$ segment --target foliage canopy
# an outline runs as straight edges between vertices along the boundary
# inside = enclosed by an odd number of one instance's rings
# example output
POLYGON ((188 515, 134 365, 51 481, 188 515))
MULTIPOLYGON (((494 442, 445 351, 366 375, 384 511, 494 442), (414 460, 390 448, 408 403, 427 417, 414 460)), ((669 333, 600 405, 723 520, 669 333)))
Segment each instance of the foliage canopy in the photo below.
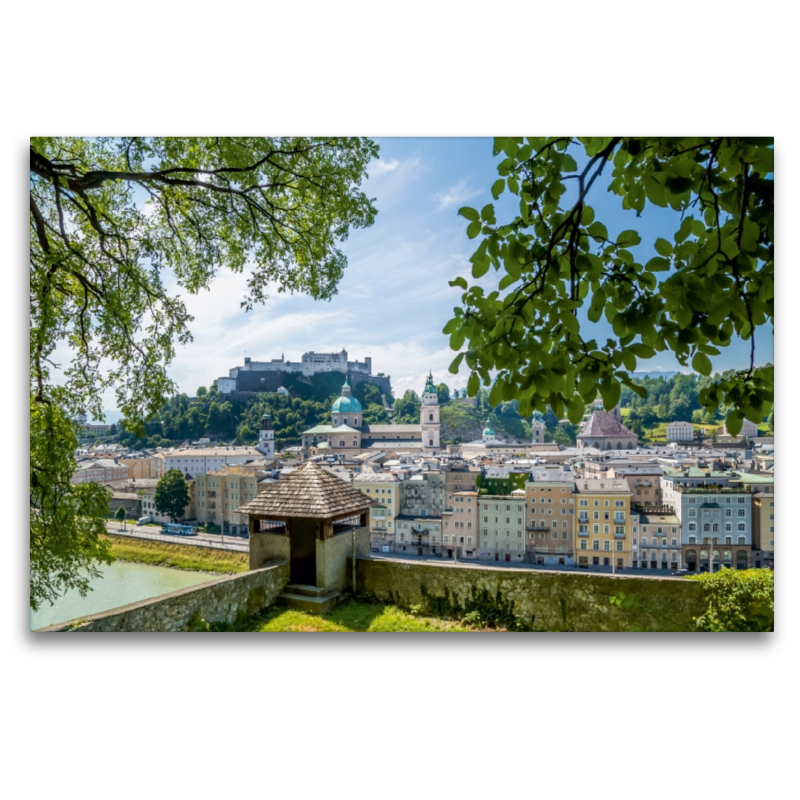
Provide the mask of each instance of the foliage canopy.
POLYGON ((458 212, 468 220, 467 236, 481 239, 472 259, 472 278, 479 280, 492 268, 500 273, 497 288, 489 292, 460 276, 450 283, 463 289, 462 304, 444 327, 454 351, 469 346, 454 359, 449 370, 456 374, 463 360, 470 371, 468 394, 475 396, 481 383, 491 387, 490 404, 518 398, 522 416, 550 405, 558 416, 579 422, 585 405, 601 395, 606 410, 616 406, 624 385, 644 397, 644 390, 630 379, 638 361, 667 350, 705 377, 712 373, 711 359, 738 336, 751 344, 749 367, 704 388, 698 400, 710 412, 722 405, 731 406, 726 421, 729 431, 738 434, 744 417, 759 423, 772 407, 774 374, 771 364, 759 367, 755 361, 755 331, 773 321, 774 234, 773 221, 773 140, 769 138, 495 138, 494 154, 504 154, 492 192, 495 201, 506 190, 519 198, 519 214, 507 223, 498 223, 493 203, 479 210, 465 207, 458 212), (642 241, 638 231, 628 229, 612 237, 589 203, 590 192, 608 164, 611 172, 608 190, 622 198, 622 206, 641 215, 649 204, 681 212, 680 223, 671 240, 659 238, 647 260, 631 250, 642 241), (591 326, 604 316, 617 338, 599 344, 592 336, 591 326), (578 311, 585 307, 589 323, 580 321, 578 311))
POLYGON ((102 420, 102 392, 113 389, 127 429, 137 431, 177 389, 166 373, 177 343, 190 341, 190 318, 179 291, 194 293, 209 286, 221 267, 249 275, 241 306, 248 309, 265 300, 269 291, 305 293, 316 299, 332 298, 347 262, 338 245, 352 229, 371 225, 377 212, 360 187, 368 162, 379 154, 376 143, 362 138, 301 138, 37 137, 30 140, 30 296, 31 464, 31 604, 74 586, 86 586, 76 573, 106 551, 95 538, 102 528, 91 521, 99 505, 91 490, 70 487, 74 447, 60 446, 79 410, 102 420), (51 441, 60 436, 59 446, 38 449, 34 463, 34 442, 51 441), (55 387, 53 367, 63 367, 55 387), (51 524, 54 512, 60 515, 58 528, 51 524))
POLYGON ((174 523, 184 516, 185 510, 191 500, 187 482, 179 469, 169 469, 158 481, 154 495, 154 506, 159 513, 168 515, 174 523))

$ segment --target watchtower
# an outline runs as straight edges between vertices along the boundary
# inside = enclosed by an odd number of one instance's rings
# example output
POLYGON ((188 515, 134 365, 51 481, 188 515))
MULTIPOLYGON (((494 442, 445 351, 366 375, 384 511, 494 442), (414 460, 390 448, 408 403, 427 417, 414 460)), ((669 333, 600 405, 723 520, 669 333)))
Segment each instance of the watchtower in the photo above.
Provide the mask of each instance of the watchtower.
POLYGON ((347 584, 346 563, 348 556, 369 556, 368 510, 378 502, 314 462, 308 461, 289 475, 270 485, 255 498, 239 508, 237 513, 249 515, 250 568, 254 570, 273 558, 290 560, 290 586, 285 587, 287 592, 307 596, 308 602, 332 599, 332 593, 343 590, 347 584))

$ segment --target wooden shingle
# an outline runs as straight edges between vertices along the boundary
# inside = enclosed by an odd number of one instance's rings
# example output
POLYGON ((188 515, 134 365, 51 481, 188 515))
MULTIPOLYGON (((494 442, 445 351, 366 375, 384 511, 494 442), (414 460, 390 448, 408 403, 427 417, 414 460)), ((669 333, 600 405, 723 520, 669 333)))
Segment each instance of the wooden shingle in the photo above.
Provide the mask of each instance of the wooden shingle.
POLYGON ((313 462, 309 461, 288 476, 270 485, 252 500, 237 509, 237 513, 247 514, 254 517, 265 516, 282 518, 299 517, 329 520, 349 514, 355 516, 365 512, 378 502, 313 462))

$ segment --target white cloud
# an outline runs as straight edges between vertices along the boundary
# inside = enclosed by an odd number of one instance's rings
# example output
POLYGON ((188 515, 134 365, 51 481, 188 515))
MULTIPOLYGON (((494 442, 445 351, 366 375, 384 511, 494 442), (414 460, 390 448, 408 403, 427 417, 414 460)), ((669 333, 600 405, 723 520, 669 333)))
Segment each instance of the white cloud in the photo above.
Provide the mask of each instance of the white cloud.
POLYGON ((395 170, 401 163, 396 159, 392 159, 388 161, 384 161, 383 159, 379 159, 374 165, 370 165, 370 169, 374 175, 378 175, 395 170))
POLYGON ((446 192, 434 194, 432 199, 439 204, 437 210, 441 210, 447 207, 455 204, 464 202, 480 194, 482 190, 475 190, 467 186, 465 180, 461 180, 449 188, 446 192))

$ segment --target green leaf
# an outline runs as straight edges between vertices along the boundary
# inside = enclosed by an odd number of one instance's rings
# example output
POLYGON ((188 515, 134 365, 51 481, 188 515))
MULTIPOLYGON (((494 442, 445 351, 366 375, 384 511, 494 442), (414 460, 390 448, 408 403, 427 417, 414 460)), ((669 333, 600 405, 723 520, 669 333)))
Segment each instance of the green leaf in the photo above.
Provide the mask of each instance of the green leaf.
POLYGON ((616 242, 618 246, 625 248, 635 246, 641 242, 641 238, 637 231, 633 230, 625 230, 617 237, 616 242))
POLYGON ((650 259, 645 265, 645 269, 649 272, 655 272, 668 271, 670 267, 670 261, 666 258, 657 256, 650 259))
POLYGON ((692 364, 693 369, 702 375, 707 376, 711 375, 712 366, 711 362, 707 356, 701 352, 697 352, 693 357, 692 364))
POLYGON ((596 221, 588 226, 588 231, 591 236, 596 237, 602 239, 608 239, 608 232, 606 227, 600 221, 596 221))
POLYGON ((478 211, 472 208, 468 207, 463 207, 459 209, 458 214, 473 222, 478 221, 480 217, 478 211))
POLYGON ((655 243, 655 249, 661 256, 668 257, 672 254, 673 248, 672 244, 668 241, 662 238, 658 238, 655 243))
POLYGON ((460 365, 465 356, 465 353, 459 353, 456 357, 451 363, 448 370, 451 374, 457 374, 460 365))
POLYGON ((737 410, 731 410, 726 417, 726 428, 729 434, 734 436, 738 435, 741 430, 743 422, 743 417, 737 410))
POLYGON ((639 358, 645 359, 652 358, 655 354, 655 349, 642 343, 633 343, 627 348, 639 358))
POLYGON ((482 228, 481 220, 477 220, 470 223, 467 228, 467 234, 470 239, 473 239, 478 236, 482 228))
POLYGON ((450 334, 457 330, 460 326, 462 321, 458 318, 455 318, 448 321, 444 327, 442 332, 445 334, 450 334))
POLYGON ((500 178, 492 185, 491 190, 492 195, 495 200, 497 200, 503 192, 505 190, 506 182, 504 179, 500 178))
POLYGON ((468 284, 465 278, 460 276, 455 279, 448 282, 451 287, 458 286, 466 290, 468 288, 468 284))
POLYGON ((477 394, 480 386, 480 382, 479 377, 477 373, 473 371, 470 375, 467 385, 467 392, 469 397, 475 397, 477 394))

